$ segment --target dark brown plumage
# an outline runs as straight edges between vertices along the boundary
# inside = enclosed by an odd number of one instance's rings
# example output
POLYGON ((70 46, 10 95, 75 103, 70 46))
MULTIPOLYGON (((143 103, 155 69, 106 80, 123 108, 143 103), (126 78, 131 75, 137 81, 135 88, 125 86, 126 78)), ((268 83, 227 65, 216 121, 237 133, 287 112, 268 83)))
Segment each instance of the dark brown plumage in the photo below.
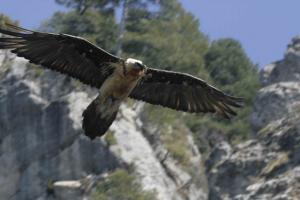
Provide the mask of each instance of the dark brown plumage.
POLYGON ((242 104, 242 99, 228 95, 198 78, 187 74, 149 68, 142 64, 142 62, 131 58, 125 59, 117 57, 94 45, 82 38, 64 34, 57 34, 37 32, 10 25, 6 26, 11 30, 0 29, 0 33, 10 36, 0 38, 0 49, 9 49, 14 53, 29 60, 30 62, 41 65, 52 70, 57 71, 77 79, 86 84, 99 89, 99 96, 91 103, 83 114, 83 127, 85 134, 92 139, 96 137, 104 134, 114 120, 119 107, 122 100, 128 97, 177 110, 193 113, 208 112, 217 113, 227 118, 236 114, 231 107, 240 107, 242 104))
POLYGON ((28 30, 8 24, 6 25, 14 31, 0 29, 0 33, 1 33, 15 37, 11 38, 0 38, 0 49, 12 49, 11 52, 27 59, 32 63, 41 65, 52 70, 54 70, 77 79, 90 86, 100 88, 102 84, 108 76, 112 74, 113 69, 108 63, 116 63, 123 62, 122 59, 115 57, 102 49, 81 38, 64 34, 55 34, 36 32, 28 30))
POLYGON ((147 102, 152 104, 159 105, 173 109, 192 113, 207 112, 217 112, 227 118, 231 115, 237 115, 229 106, 238 107, 242 107, 242 98, 230 96, 226 94, 202 80, 196 77, 187 74, 149 68, 146 73, 146 76, 140 80, 140 81, 128 97, 147 102))
MULTIPOLYGON (((109 115, 104 116, 103 118, 102 113, 106 111, 102 108, 111 109, 108 107, 113 105, 103 105, 103 103, 101 103, 101 100, 98 96, 97 98, 93 100, 85 110, 82 115, 83 117, 83 129, 86 131, 86 135, 93 139, 98 136, 102 136, 107 131, 112 123, 115 119, 117 115, 119 105, 115 106, 114 105, 115 109, 109 111, 109 115), (102 135, 99 135, 100 132, 102 135)), ((112 104, 113 102, 112 101, 108 102, 108 103, 112 104)))

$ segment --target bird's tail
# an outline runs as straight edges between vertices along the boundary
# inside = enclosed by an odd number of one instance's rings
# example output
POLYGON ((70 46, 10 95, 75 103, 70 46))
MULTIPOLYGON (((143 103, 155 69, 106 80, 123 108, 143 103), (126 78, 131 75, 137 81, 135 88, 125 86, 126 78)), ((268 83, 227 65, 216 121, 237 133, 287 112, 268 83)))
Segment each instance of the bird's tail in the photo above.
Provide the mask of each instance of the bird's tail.
POLYGON ((98 136, 100 137, 105 134, 115 119, 120 105, 120 102, 111 98, 106 99, 108 100, 102 101, 100 96, 99 96, 94 100, 92 101, 83 113, 83 122, 82 126, 84 130, 86 135, 92 140, 96 138, 98 136))

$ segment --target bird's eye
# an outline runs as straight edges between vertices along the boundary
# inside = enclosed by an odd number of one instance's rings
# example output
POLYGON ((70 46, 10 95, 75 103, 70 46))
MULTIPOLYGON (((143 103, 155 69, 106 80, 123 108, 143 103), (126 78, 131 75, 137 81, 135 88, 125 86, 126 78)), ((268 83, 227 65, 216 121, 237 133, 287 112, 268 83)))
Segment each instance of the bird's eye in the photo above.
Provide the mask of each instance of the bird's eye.
POLYGON ((135 66, 139 68, 143 69, 144 67, 142 64, 137 62, 136 64, 135 62, 135 66))

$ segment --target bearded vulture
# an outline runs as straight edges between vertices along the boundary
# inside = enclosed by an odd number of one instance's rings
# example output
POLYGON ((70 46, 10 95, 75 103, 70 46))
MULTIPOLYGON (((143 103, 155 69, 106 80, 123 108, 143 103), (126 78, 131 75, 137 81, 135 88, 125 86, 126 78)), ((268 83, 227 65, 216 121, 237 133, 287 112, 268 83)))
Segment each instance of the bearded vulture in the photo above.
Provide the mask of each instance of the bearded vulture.
POLYGON ((130 58, 125 59, 115 56, 96 46, 82 38, 64 34, 56 34, 33 31, 7 24, 8 29, 0 29, 0 33, 10 36, 0 38, 0 49, 9 49, 18 56, 23 57, 33 63, 69 76, 79 80, 83 83, 99 89, 99 94, 90 104, 83 113, 83 122, 82 127, 86 135, 92 139, 98 136, 104 135, 116 117, 120 104, 128 97, 152 104, 190 113, 216 113, 227 118, 236 114, 231 107, 241 107, 243 99, 228 95, 198 78, 188 74, 156 69, 148 67, 138 60, 130 58))

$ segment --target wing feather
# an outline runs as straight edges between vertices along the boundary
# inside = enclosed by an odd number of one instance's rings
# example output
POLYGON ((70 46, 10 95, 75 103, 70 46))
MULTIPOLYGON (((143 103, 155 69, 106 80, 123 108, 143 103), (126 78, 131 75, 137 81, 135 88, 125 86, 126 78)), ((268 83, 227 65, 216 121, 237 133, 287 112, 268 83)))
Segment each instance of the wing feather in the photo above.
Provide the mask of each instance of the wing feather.
POLYGON ((30 63, 39 64, 45 67, 59 72, 75 78, 88 85, 99 88, 107 77, 112 74, 116 66, 114 63, 119 64, 123 63, 123 59, 117 57, 94 45, 83 38, 72 36, 65 34, 59 34, 45 33, 28 30, 23 28, 8 24, 7 25, 11 30, 0 29, 0 33, 10 36, 0 38, 0 49, 10 49, 12 53, 14 53, 21 57, 28 59, 30 63))
POLYGON ((227 118, 228 118, 232 115, 236 115, 236 112, 230 107, 241 107, 244 99, 228 95, 216 88, 208 84, 204 81, 191 75, 163 70, 159 70, 151 68, 148 68, 145 77, 143 77, 131 93, 129 97, 139 100, 147 102, 152 104, 159 105, 173 109, 193 113, 208 112, 217 113, 227 118))

